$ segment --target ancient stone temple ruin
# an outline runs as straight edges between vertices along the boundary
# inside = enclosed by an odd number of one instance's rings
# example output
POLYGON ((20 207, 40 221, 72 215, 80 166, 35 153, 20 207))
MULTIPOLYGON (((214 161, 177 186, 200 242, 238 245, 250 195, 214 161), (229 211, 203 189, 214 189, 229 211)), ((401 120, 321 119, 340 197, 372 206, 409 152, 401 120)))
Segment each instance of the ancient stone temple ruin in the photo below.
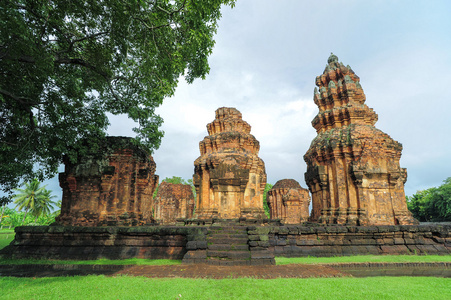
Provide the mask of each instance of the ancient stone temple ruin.
POLYGON ((174 224, 179 219, 188 219, 192 218, 194 209, 194 196, 190 185, 169 183, 164 181, 160 185, 154 201, 154 218, 161 224, 174 224))
POLYGON ((276 182, 276 183, 268 192, 268 196, 267 196, 271 219, 280 219, 285 224, 300 224, 309 220, 309 210, 310 198, 308 190, 301 187, 297 181, 292 179, 284 179, 276 182))
POLYGON ((406 169, 400 168, 399 162, 402 149, 402 145, 374 126, 378 118, 376 113, 365 104, 365 96, 358 77, 349 66, 344 66, 333 53, 329 58, 324 73, 315 79, 319 90, 315 87, 314 100, 320 111, 311 123, 317 131, 317 135, 304 157, 307 164, 306 182, 312 194, 312 202, 313 206, 311 220, 327 224, 373 225, 413 224, 417 222, 407 209, 404 191, 404 185, 407 176, 406 169))
MULTIPOLYGON (((320 111, 311 123, 318 133, 304 157, 307 164, 306 181, 312 196, 313 209, 308 220, 309 194, 294 179, 279 180, 267 194, 272 218, 267 220, 263 208, 263 195, 266 179, 264 162, 258 157, 259 143, 250 133, 251 128, 235 108, 218 108, 214 121, 207 125, 209 135, 199 143, 201 156, 195 160, 194 184, 197 192, 195 215, 191 187, 162 182, 154 202, 152 197, 159 180, 155 173, 156 165, 149 154, 133 144, 130 138, 111 137, 87 154, 80 155, 77 162, 65 161, 65 172, 60 174, 60 184, 63 190, 61 213, 54 224, 47 226, 16 226, 14 242, 0 250, 0 258, 13 259, 23 258, 84 260, 141 258, 146 259, 177 259, 186 264, 197 263, 225 266, 275 265, 275 256, 284 257, 408 254, 451 255, 451 224, 417 224, 407 209, 404 195, 405 169, 400 168, 401 145, 376 128, 377 115, 365 105, 365 96, 356 74, 331 54, 325 72, 315 80, 320 90, 315 89, 314 100, 320 111), (391 226, 395 224, 411 226, 391 226)), ((0 274, 7 272, 16 272, 13 265, 0 265, 0 274)), ((54 272, 61 269, 50 264, 48 269, 54 272)), ((106 270, 109 274, 116 271, 107 266, 106 270)))
POLYGON ((64 225, 89 226, 116 225, 130 226, 150 224, 153 220, 151 215, 153 206, 152 199, 153 193, 158 183, 158 177, 155 173, 156 165, 151 156, 145 151, 133 144, 130 138, 122 137, 108 137, 105 144, 101 145, 99 152, 79 157, 77 162, 73 163, 66 158, 65 163, 65 171, 58 176, 63 192, 61 214, 56 220, 57 224, 64 225))
POLYGON ((207 125, 209 135, 204 138, 199 144, 201 156, 194 161, 195 173, 193 177, 197 195, 196 204, 196 217, 200 219, 209 219, 213 218, 228 219, 244 218, 257 219, 266 218, 263 207, 263 193, 266 182, 266 176, 264 162, 258 157, 259 143, 250 133, 251 127, 248 123, 242 120, 242 115, 237 109, 224 107, 216 110, 216 119, 207 125))

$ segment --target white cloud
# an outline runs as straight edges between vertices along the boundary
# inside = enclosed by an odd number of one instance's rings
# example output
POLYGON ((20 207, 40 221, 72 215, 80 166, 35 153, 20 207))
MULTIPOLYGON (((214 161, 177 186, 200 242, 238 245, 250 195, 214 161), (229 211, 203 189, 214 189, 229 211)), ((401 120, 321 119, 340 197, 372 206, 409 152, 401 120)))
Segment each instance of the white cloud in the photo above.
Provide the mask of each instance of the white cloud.
POLYGON ((161 149, 155 154, 159 174, 175 175, 189 178, 193 172, 193 161, 199 155, 198 144, 207 133, 205 125, 214 119, 214 111, 221 106, 235 107, 241 111, 244 119, 253 127, 251 132, 261 143, 260 156, 265 160, 269 182, 284 178, 295 178, 304 186, 303 175, 306 168, 303 157, 316 133, 310 122, 317 112, 312 95, 315 77, 321 74, 332 50, 344 64, 349 64, 359 76, 367 97, 367 104, 379 114, 379 122, 375 125, 405 146, 400 166, 408 168, 407 194, 411 194, 424 184, 439 185, 445 177, 451 165, 448 133, 451 129, 447 116, 451 104, 446 88, 451 79, 448 70, 451 66, 451 41, 443 26, 451 23, 443 13, 445 2, 440 2, 433 6, 407 2, 392 3, 382 2, 363 4, 359 1, 327 1, 319 3, 292 1, 273 3, 271 1, 238 1, 235 9, 225 9, 218 32, 216 47, 210 59, 211 72, 205 81, 196 81, 191 85, 182 82, 173 98, 166 100, 159 111, 165 120, 164 129, 166 133, 161 149))
MULTIPOLYGON (((451 102, 449 90, 451 62, 451 38, 449 34, 451 1, 420 2, 402 1, 293 1, 246 0, 237 2, 235 9, 225 8, 216 39, 217 43, 210 58, 211 71, 206 80, 196 80, 191 86, 181 81, 173 98, 167 99, 157 111, 165 121, 162 129, 166 132, 160 149, 154 155, 160 177, 179 176, 190 179, 194 170, 193 162, 199 155, 198 144, 207 133, 205 125, 213 120, 215 110, 223 106, 236 107, 252 127, 252 133, 261 143, 260 155, 266 163, 269 183, 284 178, 295 178, 305 187, 303 178, 306 166, 303 157, 316 133, 310 122, 318 111, 312 100, 315 77, 322 73, 330 52, 334 52, 345 65, 349 64, 360 77, 367 99, 367 104, 380 115, 376 126, 404 145, 401 166, 407 168, 409 178, 406 187, 407 195, 419 189, 440 185, 445 178, 450 176, 451 160, 450 118, 451 102)), ((133 122, 123 117, 113 117, 109 131, 110 135, 132 135, 133 122)))

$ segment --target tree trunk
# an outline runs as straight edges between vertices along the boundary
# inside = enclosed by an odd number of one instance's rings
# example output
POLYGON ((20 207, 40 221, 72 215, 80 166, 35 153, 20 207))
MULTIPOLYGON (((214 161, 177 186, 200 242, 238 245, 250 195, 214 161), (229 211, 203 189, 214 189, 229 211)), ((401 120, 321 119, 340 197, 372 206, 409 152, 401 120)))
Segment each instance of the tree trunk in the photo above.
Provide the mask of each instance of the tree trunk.
POLYGON ((4 207, 6 206, 2 206, 2 210, 0 218, 0 225, 2 222, 2 220, 4 212, 4 207))
POLYGON ((28 210, 29 209, 25 210, 24 219, 23 217, 22 226, 24 223, 25 219, 27 215, 28 210))

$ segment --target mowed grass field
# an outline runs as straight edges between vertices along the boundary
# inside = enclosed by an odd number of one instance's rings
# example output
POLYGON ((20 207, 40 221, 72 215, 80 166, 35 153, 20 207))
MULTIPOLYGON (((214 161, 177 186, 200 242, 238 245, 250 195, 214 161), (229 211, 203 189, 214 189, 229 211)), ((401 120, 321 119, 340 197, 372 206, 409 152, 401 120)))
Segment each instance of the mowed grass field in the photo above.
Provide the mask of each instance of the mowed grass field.
POLYGON ((0 250, 10 244, 11 242, 14 238, 15 234, 13 229, 4 229, 0 230, 0 250))
MULTIPOLYGON (((379 277, 357 278, 311 278, 307 279, 293 278, 265 279, 244 278, 234 279, 200 279, 170 278, 158 279, 142 277, 122 276, 115 276, 111 277, 90 275, 86 276, 35 278, 0 277, 0 299, 185 299, 451 299, 451 278, 419 277, 379 277)), ((277 257, 275 261, 279 264, 301 263, 305 264, 328 263, 365 262, 412 262, 451 261, 451 256, 442 256, 428 255, 424 256, 404 255, 402 256, 360 256, 317 258, 313 257, 301 258, 289 258, 277 257)), ((132 259, 115 261, 103 259, 94 261, 15 260, 8 260, 0 259, 0 264, 14 263, 19 264, 29 263, 70 264, 143 264, 153 265, 180 264, 181 261, 132 259)), ((8 236, 0 233, 0 249, 9 244, 14 237, 12 233, 8 236)))
POLYGON ((180 278, 168 279, 155 279, 140 277, 119 276, 115 277, 95 276, 77 276, 73 277, 41 278, 22 278, 0 277, 0 299, 151 299, 379 299, 451 299, 451 278, 419 277, 380 277, 358 278, 319 278, 301 279, 297 278, 263 279, 244 278, 236 279, 184 279, 180 278))

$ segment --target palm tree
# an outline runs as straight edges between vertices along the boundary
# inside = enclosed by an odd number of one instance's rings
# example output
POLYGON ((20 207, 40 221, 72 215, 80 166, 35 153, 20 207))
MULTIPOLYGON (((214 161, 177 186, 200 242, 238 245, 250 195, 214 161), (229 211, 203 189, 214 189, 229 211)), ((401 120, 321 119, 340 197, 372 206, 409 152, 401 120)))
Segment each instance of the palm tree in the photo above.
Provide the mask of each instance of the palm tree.
POLYGON ((61 212, 61 208, 62 200, 59 200, 56 202, 55 203, 57 210, 56 210, 52 213, 53 215, 53 217, 55 217, 59 216, 61 212))
POLYGON ((13 199, 15 199, 14 204, 16 204, 16 209, 17 207, 20 212, 23 208, 25 210, 25 214, 22 223, 24 222, 28 212, 31 212, 33 216, 38 217, 42 213, 48 214, 53 203, 51 200, 51 198, 55 197, 50 195, 51 191, 45 189, 46 186, 41 187, 40 185, 41 183, 36 179, 35 179, 29 183, 25 183, 25 189, 15 189, 19 193, 15 195, 14 194, 13 199))
POLYGON ((34 217, 35 215, 35 224, 39 216, 44 215, 42 216, 50 215, 51 213, 51 209, 53 209, 53 205, 56 203, 50 199, 56 198, 56 196, 55 195, 51 195, 52 191, 50 190, 45 189, 45 185, 42 191, 42 195, 38 198, 37 199, 34 209, 33 208, 31 212, 34 217))

